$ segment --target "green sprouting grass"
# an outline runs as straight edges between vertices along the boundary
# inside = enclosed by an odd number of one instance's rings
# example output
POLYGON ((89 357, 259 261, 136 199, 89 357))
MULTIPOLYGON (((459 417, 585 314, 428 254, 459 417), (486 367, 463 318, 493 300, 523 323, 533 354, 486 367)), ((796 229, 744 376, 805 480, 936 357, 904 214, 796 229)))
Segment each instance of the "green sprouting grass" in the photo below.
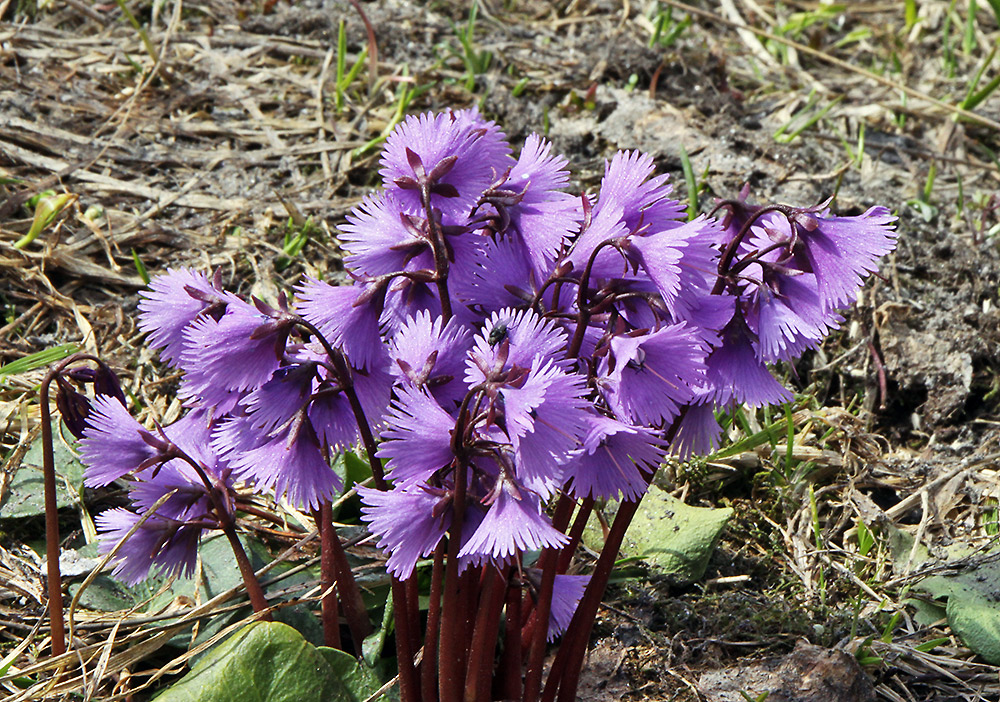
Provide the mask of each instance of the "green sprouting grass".
POLYGON ((652 19, 654 30, 647 45, 651 48, 655 47, 668 48, 674 44, 691 24, 693 19, 688 15, 678 21, 673 18, 673 7, 669 6, 665 9, 658 7, 656 13, 652 19))
POLYGON ((367 47, 362 50, 354 64, 348 70, 347 63, 346 23, 341 19, 338 29, 335 81, 335 108, 338 113, 343 111, 346 100, 346 93, 357 77, 367 58, 368 52, 367 47))
POLYGON ((137 32, 142 42, 147 53, 155 64, 159 62, 159 55, 148 34, 128 7, 125 0, 116 0, 119 7, 125 17, 137 32))
POLYGON ((690 218, 696 217, 699 212, 699 197, 698 186, 690 159, 682 142, 679 146, 681 163, 688 194, 688 204, 687 213, 690 218))
POLYGON ((773 137, 778 143, 790 143, 802 133, 817 123, 837 104, 844 98, 840 95, 819 109, 815 109, 819 101, 814 88, 808 96, 806 104, 792 116, 789 120, 774 132, 773 137))
POLYGON ((0 366, 0 380, 5 376, 15 375, 26 372, 49 365, 65 358, 81 350, 76 344, 69 343, 40 351, 20 358, 4 365, 0 366))
POLYGON ((478 76, 485 74, 493 63, 493 53, 487 50, 479 50, 476 46, 474 39, 476 22, 478 15, 478 2, 473 2, 467 21, 464 26, 460 25, 452 25, 462 52, 452 50, 453 53, 461 58, 465 66, 466 74, 464 87, 470 92, 474 91, 478 76))

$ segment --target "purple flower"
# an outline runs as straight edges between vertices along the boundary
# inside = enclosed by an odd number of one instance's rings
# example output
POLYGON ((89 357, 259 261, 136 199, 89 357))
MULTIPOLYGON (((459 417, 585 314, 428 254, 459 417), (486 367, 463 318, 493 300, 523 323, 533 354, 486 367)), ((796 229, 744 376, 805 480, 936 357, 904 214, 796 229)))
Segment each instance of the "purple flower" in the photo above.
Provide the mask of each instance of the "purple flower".
POLYGON ((334 286, 308 277, 297 289, 299 299, 295 308, 305 319, 317 327, 332 345, 342 347, 352 364, 360 368, 367 368, 380 365, 386 356, 381 338, 379 319, 385 292, 384 286, 378 289, 368 286, 334 286))
MULTIPOLYGON (((146 579, 154 568, 162 576, 191 577, 194 573, 197 556, 197 548, 202 529, 176 520, 152 515, 123 544, 113 560, 116 565, 112 575, 128 585, 135 585, 146 579)), ((99 550, 103 554, 109 553, 114 547, 140 520, 141 516, 123 508, 116 508, 103 512, 95 517, 95 523, 101 535, 99 550)))
POLYGON ((231 393, 252 390, 263 385, 280 366, 291 322, 284 318, 275 319, 262 313, 248 303, 230 304, 226 314, 219 321, 209 318, 202 318, 194 322, 185 332, 186 345, 181 358, 181 366, 186 370, 184 393, 187 397, 198 397, 208 404, 217 405, 225 402, 231 393))
POLYGON ((497 175, 511 166, 510 149, 503 134, 495 124, 481 118, 475 110, 408 116, 387 138, 381 161, 384 187, 395 194, 411 212, 423 212, 419 189, 424 181, 430 189, 432 205, 448 215, 466 216, 497 175))
MULTIPOLYGON (((158 468, 154 475, 144 472, 136 476, 136 481, 129 486, 129 496, 135 506, 143 513, 149 510, 164 494, 177 490, 157 511, 158 516, 181 520, 200 519, 214 511, 215 507, 208 493, 208 489, 195 468, 182 458, 174 458, 158 468)), ((232 493, 229 468, 226 461, 219 456, 211 444, 212 432, 218 423, 210 420, 207 412, 195 410, 163 429, 163 433, 191 460, 197 463, 210 482, 224 494, 232 493)))
POLYGON ((266 434, 292 420, 295 415, 301 411, 311 396, 316 379, 317 365, 314 361, 299 364, 284 366, 276 370, 268 381, 242 399, 240 403, 245 410, 254 429, 266 434))
POLYGON ((658 290, 668 308, 672 310, 675 302, 682 290, 682 262, 692 263, 691 256, 685 261, 685 251, 709 238, 717 229, 717 223, 702 216, 686 223, 671 222, 669 228, 630 238, 631 248, 636 252, 643 268, 658 290))
POLYGON ((872 207, 862 215, 851 217, 834 217, 824 210, 813 215, 805 214, 796 217, 796 235, 816 277, 819 295, 825 311, 841 308, 853 302, 865 276, 876 271, 878 260, 895 249, 897 234, 890 226, 898 219, 884 207, 872 207))
POLYGON ((411 485, 389 491, 380 491, 359 486, 357 489, 362 501, 362 519, 369 523, 369 531, 380 537, 377 546, 390 554, 386 565, 389 572, 401 580, 406 580, 411 576, 418 560, 429 555, 447 532, 451 522, 451 507, 444 491, 415 485, 411 485))
POLYGON ((735 401, 753 407, 787 402, 792 399, 791 395, 773 376, 753 348, 750 330, 738 314, 722 332, 721 345, 714 349, 706 360, 706 371, 707 379, 713 390, 710 398, 719 405, 727 405, 735 401))
POLYGON ((565 467, 565 477, 570 483, 569 491, 576 497, 592 497, 598 499, 614 499, 637 500, 646 492, 648 481, 642 473, 651 474, 658 467, 664 456, 663 441, 651 430, 645 427, 629 425, 614 419, 594 414, 587 417, 587 431, 582 443, 582 449, 565 467))
POLYGON ((715 417, 715 403, 706 400, 701 393, 687 406, 670 446, 671 452, 679 458, 685 460, 694 455, 704 455, 710 453, 718 446, 721 435, 721 429, 715 417))
POLYGON ((86 466, 84 482, 87 487, 97 487, 106 485, 129 473, 139 471, 171 458, 169 442, 164 438, 155 436, 135 420, 116 398, 108 396, 99 396, 94 399, 80 446, 81 458, 86 466))
POLYGON ((464 542, 458 557, 487 558, 503 561, 517 554, 546 547, 558 547, 568 542, 568 538, 553 527, 546 516, 542 513, 540 501, 536 495, 515 484, 512 478, 501 475, 492 493, 486 498, 490 508, 472 535, 464 542))
MULTIPOLYGON (((384 192, 367 196, 347 217, 347 223, 341 227, 341 241, 346 252, 345 263, 357 275, 374 277, 408 269, 409 261, 431 252, 431 241, 417 227, 414 221, 422 211, 407 211, 396 193, 384 192)), ((433 261, 425 260, 425 266, 433 261)))
POLYGON ((580 220, 579 198, 560 191, 568 185, 568 173, 565 169, 567 161, 563 156, 551 156, 551 144, 534 133, 526 139, 518 159, 502 183, 502 193, 487 193, 484 198, 498 209, 502 218, 509 222, 502 232, 523 244, 534 270, 539 274, 547 273, 565 241, 577 227, 580 220))
MULTIPOLYGON (((585 229, 575 240, 566 259, 573 264, 573 270, 581 274, 586 268, 597 247, 608 241, 626 236, 629 232, 623 217, 623 208, 612 203, 598 209, 594 209, 585 229)), ((595 258, 591 269, 593 278, 614 278, 621 277, 628 271, 628 264, 619 252, 610 247, 605 247, 595 258)))
POLYGON ((149 289, 141 292, 139 329, 147 333, 151 348, 162 348, 161 359, 175 367, 180 361, 185 342, 183 334, 185 328, 200 316, 207 315, 219 319, 229 303, 238 300, 235 296, 222 290, 202 273, 186 269, 168 269, 167 273, 156 277, 149 283, 149 289))
POLYGON ((542 363, 540 357, 522 385, 501 388, 507 432, 514 452, 517 479, 530 489, 546 497, 559 487, 562 473, 561 466, 576 447, 588 417, 582 397, 586 394, 585 380, 582 376, 566 373, 550 361, 542 363))
POLYGON ((547 641, 552 642, 567 629, 590 580, 590 575, 565 575, 557 574, 554 581, 547 635, 547 641))
POLYGON ((468 270, 468 274, 449 282, 449 289, 454 299, 463 304, 456 314, 463 322, 476 325, 481 322, 483 316, 506 307, 512 308, 522 306, 532 301, 538 289, 539 277, 532 267, 531 254, 525 243, 514 238, 508 237, 501 239, 484 238, 473 258, 474 265, 468 270))
POLYGON ((762 267, 755 264, 746 270, 751 277, 756 275, 763 279, 763 284, 748 287, 748 294, 742 308, 747 325, 757 338, 757 352, 759 357, 766 362, 791 359, 800 355, 806 349, 816 345, 833 329, 838 327, 843 318, 833 312, 824 312, 819 298, 815 276, 810 273, 800 273, 796 275, 786 275, 766 265, 762 267))
POLYGON ((294 421, 274 435, 257 440, 251 449, 246 444, 253 439, 247 437, 246 420, 231 420, 221 426, 231 430, 217 432, 214 445, 228 460, 235 474, 242 479, 252 482, 258 491, 271 490, 280 498, 285 498, 296 507, 310 510, 317 509, 321 503, 332 499, 342 486, 340 479, 333 471, 323 453, 316 432, 303 412, 294 421), (240 425, 228 426, 239 421, 240 425))
POLYGON ((529 369, 537 358, 565 363, 561 353, 566 345, 566 332, 552 322, 544 319, 531 310, 517 310, 506 308, 492 314, 486 321, 480 334, 476 336, 467 367, 465 379, 468 385, 475 385, 486 379, 488 373, 498 372, 516 367, 529 369))
POLYGON ((397 398, 390 409, 386 428, 382 434, 383 441, 377 455, 388 460, 388 467, 391 471, 390 476, 396 484, 406 486, 427 480, 436 472, 449 466, 455 458, 451 443, 456 421, 436 403, 436 401, 416 388, 403 386, 397 390, 397 398))
POLYGON ((462 381, 465 367, 465 356, 472 344, 472 336, 468 330, 459 326, 454 319, 445 325, 440 317, 432 319, 430 313, 422 312, 407 320, 393 337, 389 347, 389 355, 392 361, 389 371, 404 383, 428 391, 445 407, 456 406, 466 394, 466 389, 462 381))
POLYGON ((669 326, 648 334, 618 335, 611 339, 611 358, 602 364, 602 378, 598 381, 611 408, 621 420, 642 424, 654 424, 671 421, 694 395, 694 387, 703 384, 705 368, 704 359, 706 350, 695 331, 683 323, 669 326))
POLYGON ((622 215, 627 230, 631 233, 643 225, 651 225, 658 229, 665 220, 683 220, 685 210, 682 204, 667 197, 672 191, 672 186, 666 183, 670 175, 664 174, 650 178, 655 167, 651 155, 639 152, 619 151, 605 166, 605 173, 601 183, 600 196, 594 210, 598 211, 610 205, 622 208, 622 215))

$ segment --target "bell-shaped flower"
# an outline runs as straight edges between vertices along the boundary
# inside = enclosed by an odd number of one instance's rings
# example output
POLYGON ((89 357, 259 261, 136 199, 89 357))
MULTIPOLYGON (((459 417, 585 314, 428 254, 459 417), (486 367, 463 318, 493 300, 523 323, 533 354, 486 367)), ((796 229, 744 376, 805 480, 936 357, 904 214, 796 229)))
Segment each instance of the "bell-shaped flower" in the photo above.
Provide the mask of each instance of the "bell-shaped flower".
POLYGON ((386 428, 382 433, 382 439, 377 456, 387 460, 391 478, 395 484, 406 486, 427 480, 436 472, 449 466, 455 457, 452 447, 452 434, 455 428, 455 420, 432 397, 413 387, 404 386, 397 389, 397 397, 390 409, 386 428))
MULTIPOLYGON (((169 518, 153 515, 145 520, 135 533, 128 537, 112 561, 115 565, 113 576, 128 585, 135 585, 146 579, 154 572, 161 576, 191 577, 194 573, 197 559, 197 550, 202 528, 169 518)), ((109 553, 115 546, 139 521, 141 516, 123 508, 116 508, 97 514, 95 521, 100 537, 99 552, 103 554, 109 553)))
POLYGON ((569 184, 565 157, 551 155, 551 143, 532 133, 527 137, 517 160, 499 187, 500 192, 487 191, 483 198, 498 209, 501 220, 508 222, 501 234, 520 243, 536 275, 547 273, 563 245, 578 226, 581 216, 579 198, 561 191, 569 184))
POLYGON ((664 174, 650 178, 655 167, 652 156, 638 151, 619 151, 605 165, 605 173, 601 183, 600 194, 595 208, 596 212, 608 206, 620 207, 626 230, 631 232, 643 226, 651 225, 656 230, 662 229, 666 220, 680 220, 684 218, 685 208, 680 202, 667 198, 673 188, 667 181, 670 175, 664 174))
POLYGON ((258 388, 270 379, 272 373, 280 367, 288 335, 292 325, 291 318, 282 313, 266 314, 248 303, 230 304, 225 315, 219 320, 203 317, 195 321, 185 332, 185 348, 181 358, 181 366, 186 372, 182 393, 189 398, 199 398, 208 405, 224 404, 232 393, 240 393, 258 388))
POLYGON ((462 546, 458 557, 487 558, 502 562, 518 554, 547 547, 557 547, 568 543, 568 537, 554 528, 542 509, 538 496, 517 484, 511 476, 502 473, 490 495, 486 499, 489 508, 478 527, 462 546))
POLYGON ((389 345, 390 371, 402 384, 422 389, 434 396, 442 406, 451 408, 458 405, 467 393, 463 381, 466 355, 472 343, 472 336, 468 329, 462 327, 453 319, 444 325, 440 317, 434 319, 426 311, 408 319, 393 337, 389 345))
POLYGON ((538 357, 535 365, 522 384, 500 388, 507 433, 514 452, 515 473, 519 481, 531 490, 547 498, 562 483, 562 466, 568 459, 571 452, 578 446, 588 418, 583 398, 586 393, 585 377, 563 371, 551 361, 542 362, 538 357))
POLYGON ((385 354, 380 334, 379 318, 382 313, 385 291, 385 286, 366 285, 334 286, 308 277, 296 290, 298 298, 294 307, 305 319, 317 327, 327 340, 335 347, 341 347, 353 365, 362 369, 382 364, 385 354))
POLYGON ((709 454, 719 446, 722 430, 715 416, 716 405, 708 398, 705 392, 699 392, 696 397, 685 409, 670 445, 670 452, 681 460, 686 460, 692 456, 709 454))
POLYGON ((498 174, 506 171, 513 163, 505 136, 494 123, 483 119, 475 109, 409 116, 387 137, 381 161, 384 187, 400 200, 409 211, 420 212, 424 210, 420 193, 422 187, 430 188, 431 206, 451 215, 466 216, 498 174))
POLYGON ((168 460, 174 456, 170 442, 163 437, 154 435, 137 422, 118 400, 109 396, 97 396, 93 402, 80 447, 81 458, 86 467, 84 474, 84 484, 90 488, 106 485, 130 473, 140 471, 168 460))
POLYGON ((712 350, 706 360, 706 378, 712 389, 711 400, 723 407, 734 402, 754 407, 791 401, 791 395, 774 377, 763 361, 758 356, 752 344, 752 333, 738 314, 722 332, 720 345, 712 350))
POLYGON ((797 238, 816 278, 821 303, 825 312, 842 308, 853 302, 864 278, 878 269, 878 260, 895 249, 897 236, 892 226, 896 219, 887 208, 879 206, 871 208, 861 215, 850 217, 834 217, 827 209, 815 214, 804 213, 795 217, 797 238))
POLYGON ((581 448, 564 467, 564 478, 569 484, 569 492, 579 498, 638 500, 645 493, 648 486, 647 476, 657 469, 665 453, 663 440, 647 427, 630 425, 614 419, 595 414, 589 414, 581 448))
POLYGON ((557 574, 554 579, 547 635, 547 640, 551 643, 567 629, 590 580, 590 575, 573 575, 557 574))
POLYGON ((246 448, 251 439, 247 436, 246 419, 235 419, 225 423, 216 434, 214 445, 228 460, 236 476, 252 483, 258 491, 272 490, 279 499, 284 498, 300 509, 316 510, 321 503, 332 499, 342 487, 341 481, 331 468, 322 450, 318 436, 304 411, 298 417, 274 434, 255 441, 252 448, 246 448), (231 431, 235 427, 242 427, 244 431, 231 431))
POLYGON ((516 367, 529 369, 537 359, 565 364, 563 353, 567 340, 566 332, 554 322, 544 319, 532 310, 517 310, 506 308, 490 315, 475 339, 466 367, 465 381, 468 385, 474 386, 486 379, 488 374, 502 372, 516 367))
POLYGON ((416 257, 427 258, 431 251, 431 240, 413 224, 412 220, 422 215, 421 210, 407 211, 397 194, 383 192, 368 196, 347 215, 347 223, 340 227, 341 233, 340 239, 347 254, 344 259, 347 266, 356 276, 375 277, 409 269, 408 264, 416 257))
POLYGON ((706 348, 695 331, 683 323, 664 327, 654 332, 614 336, 611 340, 611 355, 602 364, 600 377, 598 383, 609 405, 620 420, 649 425, 670 422, 679 414, 680 407, 693 398, 694 388, 704 383, 706 348))
POLYGON ((378 547, 389 553, 386 569, 399 580, 406 580, 412 575, 418 559, 429 555, 448 531, 452 517, 450 501, 446 491, 418 485, 410 485, 387 491, 382 491, 359 486, 357 490, 362 502, 361 512, 363 520, 369 524, 369 530, 379 537, 378 547))
POLYGON ((139 314, 139 328, 148 335, 149 344, 153 348, 161 348, 161 360, 175 367, 180 362, 185 343, 183 331, 200 316, 209 316, 215 319, 221 318, 229 303, 240 300, 235 296, 220 289, 217 281, 211 281, 202 273, 188 269, 169 269, 166 273, 155 277, 150 281, 148 290, 140 291, 139 314))

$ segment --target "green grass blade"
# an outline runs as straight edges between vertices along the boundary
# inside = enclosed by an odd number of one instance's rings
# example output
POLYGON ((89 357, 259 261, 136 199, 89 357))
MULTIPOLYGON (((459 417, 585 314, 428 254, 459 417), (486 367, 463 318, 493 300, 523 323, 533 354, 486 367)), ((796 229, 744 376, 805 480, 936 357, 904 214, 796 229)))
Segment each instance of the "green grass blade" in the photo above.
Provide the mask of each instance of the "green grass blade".
POLYGON ((69 343, 41 351, 25 356, 0 367, 0 377, 22 373, 49 365, 63 359, 81 350, 76 344, 69 343))
POLYGON ((696 217, 699 211, 698 190, 697 182, 693 171, 692 164, 682 142, 679 145, 681 164, 688 192, 688 204, 687 213, 690 218, 696 217))

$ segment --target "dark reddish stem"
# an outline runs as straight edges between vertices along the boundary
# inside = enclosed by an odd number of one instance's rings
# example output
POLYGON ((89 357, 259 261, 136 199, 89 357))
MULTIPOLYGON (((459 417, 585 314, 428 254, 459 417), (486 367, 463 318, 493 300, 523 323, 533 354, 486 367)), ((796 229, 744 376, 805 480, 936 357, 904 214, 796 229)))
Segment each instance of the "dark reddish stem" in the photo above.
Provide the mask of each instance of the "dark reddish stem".
POLYGON ((594 499, 588 496, 581 505, 578 511, 571 530, 569 534, 569 542, 561 551, 557 568, 557 573, 565 573, 568 569, 574 555, 577 547, 581 541, 582 535, 594 507, 594 499))
MULTIPOLYGON (((353 639, 355 652, 360 655, 362 643, 372 630, 361 593, 352 572, 342 545, 333 524, 332 506, 328 501, 320 508, 319 521, 322 548, 321 565, 321 579, 324 589, 335 582, 338 596, 353 639), (328 575, 325 569, 330 568, 328 575)), ((332 598, 330 606, 332 621, 327 621, 326 597, 323 603, 324 631, 329 627, 338 626, 337 618, 336 598, 332 598)))
POLYGON ((46 559, 51 648, 54 657, 66 652, 66 635, 64 618, 60 564, 60 539, 56 490, 56 476, 54 464, 54 447, 51 414, 49 404, 49 391, 51 383, 72 363, 85 360, 102 363, 97 357, 82 352, 70 355, 48 371, 39 388, 39 398, 41 431, 43 450, 43 483, 46 530, 46 559))
POLYGON ((455 476, 452 522, 449 531, 447 559, 445 569, 439 652, 439 697, 442 702, 456 702, 461 699, 463 691, 464 655, 466 648, 466 634, 460 627, 464 614, 461 610, 459 578, 459 562, 458 553, 460 548, 466 495, 466 462, 458 459, 455 476))
POLYGON ((244 581, 251 604, 255 612, 260 613, 265 612, 260 618, 266 621, 271 621, 271 615, 267 613, 268 605, 265 597, 254 570, 244 549, 233 524, 231 520, 227 520, 227 523, 220 525, 232 548, 239 570, 244 581))
POLYGON ((472 628, 472 639, 468 655, 468 670, 465 682, 465 702, 477 702, 489 700, 495 649, 498 637, 500 616, 505 598, 506 572, 499 571, 491 565, 486 565, 485 582, 480 590, 480 595, 475 622, 472 628))
POLYGON ((552 665, 542 698, 542 702, 553 702, 558 689, 560 702, 573 702, 583 661, 596 615, 621 546, 625 532, 635 514, 640 501, 622 502, 603 548, 590 581, 567 629, 563 636, 563 642, 552 665))
POLYGON ((324 594, 321 601, 321 614, 324 637, 324 642, 327 647, 341 649, 341 642, 339 620, 339 609, 337 605, 337 594, 334 586, 336 582, 335 569, 332 544, 332 540, 337 538, 331 522, 324 513, 327 502, 318 510, 313 515, 319 531, 321 543, 320 576, 320 587, 324 594))
POLYGON ((519 581, 515 575, 513 582, 509 583, 506 592, 506 618, 503 656, 500 667, 502 677, 501 682, 501 698, 507 700, 517 700, 521 698, 522 690, 522 666, 521 607, 523 595, 519 581))
POLYGON ((440 629, 442 587, 443 583, 445 545, 442 540, 435 550, 429 595, 429 602, 423 649, 423 655, 421 665, 421 686, 423 702, 438 702, 438 649, 440 629))
POLYGON ((406 589, 406 584, 393 576, 391 588, 394 611, 394 621, 396 629, 396 645, 399 676, 400 699, 404 702, 420 702, 421 698, 414 661, 415 651, 412 647, 413 634, 410 630, 410 618, 408 613, 406 589))
POLYGON ((43 463, 44 497, 46 521, 46 558, 51 647, 54 657, 66 652, 66 640, 59 559, 60 555, 60 541, 56 492, 56 478, 54 464, 54 453, 49 400, 49 385, 68 363, 64 362, 48 372, 41 385, 39 393, 40 413, 43 447, 43 463))

